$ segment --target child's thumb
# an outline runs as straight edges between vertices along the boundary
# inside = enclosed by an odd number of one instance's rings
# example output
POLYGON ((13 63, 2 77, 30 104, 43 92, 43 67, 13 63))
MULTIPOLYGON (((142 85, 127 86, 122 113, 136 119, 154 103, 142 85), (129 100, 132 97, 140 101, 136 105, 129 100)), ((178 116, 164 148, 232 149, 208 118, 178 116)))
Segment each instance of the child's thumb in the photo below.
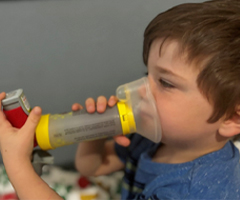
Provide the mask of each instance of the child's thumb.
POLYGON ((32 132, 35 133, 35 130, 40 120, 42 111, 40 107, 35 107, 30 113, 28 117, 26 122, 25 123, 23 127, 24 130, 28 132, 32 132))

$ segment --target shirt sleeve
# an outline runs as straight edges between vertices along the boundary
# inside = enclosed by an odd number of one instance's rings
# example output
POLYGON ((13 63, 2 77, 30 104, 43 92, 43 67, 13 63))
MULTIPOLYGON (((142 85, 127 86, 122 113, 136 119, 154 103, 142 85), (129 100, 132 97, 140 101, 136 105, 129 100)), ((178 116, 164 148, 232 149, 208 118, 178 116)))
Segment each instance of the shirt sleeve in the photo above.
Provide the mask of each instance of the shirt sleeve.
POLYGON ((138 134, 131 134, 131 135, 127 137, 129 138, 131 142, 129 146, 128 147, 124 147, 119 145, 116 143, 115 144, 115 151, 117 155, 124 164, 126 163, 127 159, 127 157, 130 157, 135 160, 138 160, 141 153, 149 149, 154 143, 138 134))
POLYGON ((124 164, 126 163, 126 160, 128 152, 128 147, 124 147, 120 145, 115 142, 115 151, 117 155, 124 164))

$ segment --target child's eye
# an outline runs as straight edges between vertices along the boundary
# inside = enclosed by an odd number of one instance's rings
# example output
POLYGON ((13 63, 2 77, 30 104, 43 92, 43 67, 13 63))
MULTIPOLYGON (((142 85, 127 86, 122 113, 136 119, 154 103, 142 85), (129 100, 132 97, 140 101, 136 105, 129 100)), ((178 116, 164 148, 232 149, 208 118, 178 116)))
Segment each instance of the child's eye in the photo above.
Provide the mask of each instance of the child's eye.
POLYGON ((166 88, 175 88, 173 85, 167 82, 162 79, 159 80, 159 81, 162 86, 166 88))

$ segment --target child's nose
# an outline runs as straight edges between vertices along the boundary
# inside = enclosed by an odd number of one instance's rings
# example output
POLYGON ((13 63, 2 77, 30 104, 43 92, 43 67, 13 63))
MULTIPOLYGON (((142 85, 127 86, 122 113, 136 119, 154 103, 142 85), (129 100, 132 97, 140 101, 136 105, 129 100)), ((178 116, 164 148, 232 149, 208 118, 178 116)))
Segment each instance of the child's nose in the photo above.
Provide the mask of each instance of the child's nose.
POLYGON ((145 99, 146 97, 146 89, 145 85, 142 85, 138 88, 138 92, 140 99, 145 99))
POLYGON ((154 84, 152 80, 148 77, 148 82, 147 84, 143 84, 138 88, 138 92, 139 96, 141 99, 145 99, 149 98, 149 95, 153 97, 155 100, 154 93, 154 84))
POLYGON ((156 94, 157 88, 156 90, 157 85, 156 87, 156 82, 152 79, 150 79, 152 78, 148 76, 149 85, 149 89, 152 95, 156 102, 156 94))

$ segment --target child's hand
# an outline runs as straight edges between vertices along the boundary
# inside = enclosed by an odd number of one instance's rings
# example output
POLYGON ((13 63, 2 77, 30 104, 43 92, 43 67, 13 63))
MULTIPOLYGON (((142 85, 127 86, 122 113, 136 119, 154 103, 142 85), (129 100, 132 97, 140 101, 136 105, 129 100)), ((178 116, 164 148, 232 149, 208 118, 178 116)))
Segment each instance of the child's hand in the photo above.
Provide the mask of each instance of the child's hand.
MULTIPOLYGON (((88 98, 85 102, 86 110, 90 113, 94 113, 96 110, 97 108, 97 112, 101 113, 105 112, 107 105, 110 107, 113 107, 118 101, 117 97, 115 96, 111 96, 108 101, 107 101, 106 97, 102 96, 100 96, 97 98, 97 102, 92 98, 88 98)), ((130 142, 130 141, 127 137, 123 136, 115 136, 114 139, 119 145, 125 146, 129 146, 130 142)), ((83 106, 77 103, 76 103, 72 105, 72 110, 75 111, 81 109, 83 109, 83 106)))
MULTIPOLYGON (((41 108, 37 107, 35 107, 31 112, 26 122, 22 128, 18 129, 12 126, 8 120, 6 118, 1 109, 0 112, 0 148, 2 155, 3 160, 5 165, 7 164, 10 165, 14 164, 15 167, 17 163, 19 163, 27 161, 31 161, 31 156, 34 144, 33 145, 35 131, 41 116, 41 108)), ((0 96, 0 105, 1 107, 1 102, 5 97, 5 93, 1 93, 0 96)))
MULTIPOLYGON (((0 148, 2 155, 3 161, 9 178, 15 190, 18 195, 19 199, 29 199, 33 200, 44 199, 56 199, 62 200, 62 198, 49 187, 35 172, 31 163, 31 157, 34 144, 33 140, 34 138, 35 130, 41 117, 41 108, 35 107, 28 116, 27 120, 24 125, 21 129, 14 128, 6 118, 1 109, 0 112, 0 148)), ((1 102, 5 97, 5 93, 0 93, 0 106, 2 106, 1 102)))

